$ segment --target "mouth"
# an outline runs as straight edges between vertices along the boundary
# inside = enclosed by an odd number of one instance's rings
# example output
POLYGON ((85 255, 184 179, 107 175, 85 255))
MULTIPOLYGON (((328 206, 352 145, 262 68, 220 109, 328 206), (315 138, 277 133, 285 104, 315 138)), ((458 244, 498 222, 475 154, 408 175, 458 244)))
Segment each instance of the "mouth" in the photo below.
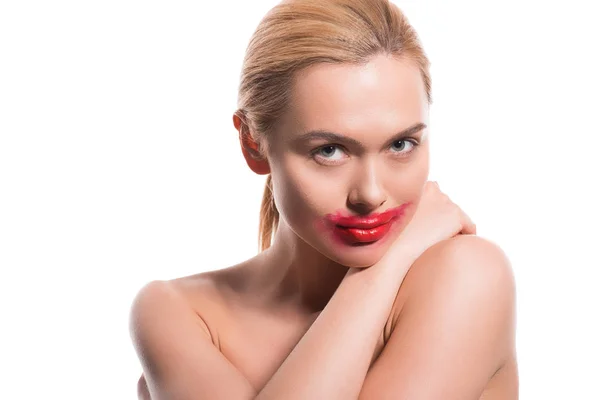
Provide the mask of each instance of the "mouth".
POLYGON ((365 229, 353 227, 345 227, 336 225, 334 229, 335 234, 346 242, 353 245, 361 244, 362 245, 371 243, 379 240, 387 234, 392 224, 393 219, 390 221, 372 228, 365 229))
POLYGON ((332 228, 335 236, 346 244, 355 245, 367 245, 380 240, 390 231, 391 227, 404 213, 405 208, 411 204, 406 203, 400 206, 390 209, 382 213, 375 214, 371 214, 367 216, 343 216, 338 214, 332 215, 328 215, 326 219, 332 228))
POLYGON ((344 216, 339 213, 335 214, 330 214, 325 217, 330 224, 343 228, 368 229, 373 229, 385 224, 395 218, 399 217, 403 214, 405 209, 411 203, 405 203, 400 206, 389 209, 381 213, 375 213, 365 216, 344 216))
POLYGON ((353 218, 352 220, 338 221, 335 225, 336 227, 348 229, 359 229, 364 230, 373 229, 378 227, 387 223, 395 217, 393 216, 380 216, 376 217, 371 217, 368 219, 355 219, 352 217, 348 218, 353 218))

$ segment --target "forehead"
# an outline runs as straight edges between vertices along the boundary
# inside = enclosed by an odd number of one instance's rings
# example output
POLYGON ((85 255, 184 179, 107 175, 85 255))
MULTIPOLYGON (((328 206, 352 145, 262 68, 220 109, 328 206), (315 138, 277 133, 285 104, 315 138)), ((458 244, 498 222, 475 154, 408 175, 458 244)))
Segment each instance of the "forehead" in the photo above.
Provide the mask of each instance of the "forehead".
POLYGON ((345 134, 359 134, 363 132, 390 134, 417 122, 425 122, 427 115, 427 99, 423 81, 418 68, 414 62, 380 54, 365 65, 345 64, 327 64, 323 63, 312 66, 298 73, 295 78, 291 94, 291 101, 286 113, 290 118, 283 118, 294 122, 299 130, 320 129, 328 129, 345 134))

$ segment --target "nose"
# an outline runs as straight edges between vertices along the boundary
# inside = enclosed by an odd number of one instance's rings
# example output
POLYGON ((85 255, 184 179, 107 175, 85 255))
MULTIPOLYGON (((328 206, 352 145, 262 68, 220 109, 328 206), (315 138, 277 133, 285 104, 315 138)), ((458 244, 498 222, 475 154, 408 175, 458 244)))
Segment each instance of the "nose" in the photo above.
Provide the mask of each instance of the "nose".
POLYGON ((378 208, 386 202, 386 194, 378 179, 374 161, 369 164, 361 166, 359 170, 357 171, 353 185, 348 196, 348 207, 356 210, 361 213, 367 213, 378 208))

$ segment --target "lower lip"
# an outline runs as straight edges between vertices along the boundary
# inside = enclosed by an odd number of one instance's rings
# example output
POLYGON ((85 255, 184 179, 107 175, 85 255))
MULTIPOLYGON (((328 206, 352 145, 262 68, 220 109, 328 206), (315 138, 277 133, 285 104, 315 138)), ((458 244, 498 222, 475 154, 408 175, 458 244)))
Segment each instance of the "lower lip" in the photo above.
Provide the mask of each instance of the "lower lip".
POLYGON ((336 238, 346 244, 355 245, 368 245, 381 240, 387 235, 393 224, 398 220, 398 216, 386 223, 376 227, 368 229, 353 228, 349 228, 338 226, 334 226, 333 233, 336 238))

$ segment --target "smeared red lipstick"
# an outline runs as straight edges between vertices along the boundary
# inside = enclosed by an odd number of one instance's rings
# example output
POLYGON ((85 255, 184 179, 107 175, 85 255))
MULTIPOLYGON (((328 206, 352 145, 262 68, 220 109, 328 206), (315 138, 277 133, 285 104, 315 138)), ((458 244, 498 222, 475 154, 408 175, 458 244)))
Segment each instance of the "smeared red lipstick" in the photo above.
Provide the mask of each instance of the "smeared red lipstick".
POLYGON ((338 212, 335 214, 329 214, 325 216, 325 224, 331 228, 335 236, 347 244, 356 244, 374 242, 380 240, 389 232, 391 225, 403 215, 405 208, 411 204, 410 202, 388 210, 382 213, 372 214, 365 216, 345 216, 338 212))

